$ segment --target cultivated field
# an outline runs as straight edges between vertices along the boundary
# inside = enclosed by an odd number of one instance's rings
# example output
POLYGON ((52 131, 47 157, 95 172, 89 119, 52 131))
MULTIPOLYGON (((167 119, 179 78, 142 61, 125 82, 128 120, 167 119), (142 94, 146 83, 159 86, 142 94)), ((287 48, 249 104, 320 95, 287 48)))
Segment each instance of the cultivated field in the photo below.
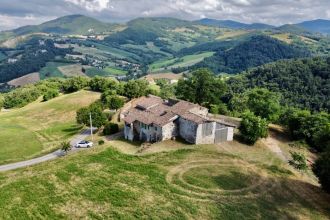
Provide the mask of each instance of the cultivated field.
POLYGON ((25 75, 21 77, 14 79, 8 82, 8 84, 16 87, 21 86, 27 85, 28 84, 32 84, 38 82, 40 80, 40 76, 38 72, 34 72, 36 73, 31 73, 27 75, 25 75))
POLYGON ((180 67, 184 67, 191 66, 197 63, 202 61, 204 58, 212 56, 215 53, 213 52, 205 52, 203 53, 191 55, 188 55, 181 58, 175 58, 158 61, 150 65, 150 70, 153 72, 162 71, 166 69, 168 69, 180 67))
POLYGON ((329 204, 330 199, 316 184, 309 176, 297 172, 281 160, 265 146, 261 142, 253 147, 234 142, 217 145, 208 145, 194 146, 179 142, 170 141, 150 146, 142 147, 119 140, 108 142, 104 145, 70 155, 66 157, 22 170, 14 171, 0 174, 0 219, 27 219, 31 218, 66 219, 92 218, 99 219, 281 219, 329 219, 330 215, 329 204))
POLYGON ((100 97, 98 93, 85 91, 75 93, 61 96, 47 102, 35 102, 21 109, 10 110, 9 112, 0 112, 0 164, 23 160, 29 158, 37 156, 55 149, 59 147, 59 143, 77 133, 81 130, 81 127, 76 125, 75 118, 76 110, 93 102, 100 97))
POLYGON ((81 76, 87 76, 82 72, 82 68, 83 66, 79 64, 74 64, 72 65, 67 65, 58 67, 58 68, 62 73, 64 75, 68 77, 81 76))

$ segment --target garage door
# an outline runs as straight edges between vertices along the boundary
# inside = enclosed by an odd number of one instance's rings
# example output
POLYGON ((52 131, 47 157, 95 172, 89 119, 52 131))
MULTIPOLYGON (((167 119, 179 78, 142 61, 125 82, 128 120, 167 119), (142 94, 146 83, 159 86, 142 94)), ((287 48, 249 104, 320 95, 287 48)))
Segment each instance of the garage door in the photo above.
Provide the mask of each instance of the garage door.
POLYGON ((227 140, 228 132, 228 128, 223 128, 221 129, 217 129, 215 132, 215 143, 217 143, 226 142, 227 140))

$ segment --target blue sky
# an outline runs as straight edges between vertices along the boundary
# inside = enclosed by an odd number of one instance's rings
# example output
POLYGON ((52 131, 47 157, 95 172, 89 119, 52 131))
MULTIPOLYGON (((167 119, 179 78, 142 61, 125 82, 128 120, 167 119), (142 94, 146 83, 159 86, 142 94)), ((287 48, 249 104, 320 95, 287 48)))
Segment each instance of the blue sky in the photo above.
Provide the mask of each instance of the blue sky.
POLYGON ((324 19, 330 19, 330 0, 132 0, 31 0, 0 0, 0 30, 10 29, 29 24, 37 24, 62 16, 72 14, 82 14, 94 17, 104 21, 113 22, 126 21, 137 17, 156 16, 167 16, 191 20, 203 18, 230 19, 248 23, 259 22, 278 25, 289 23, 296 23, 301 21, 321 18, 324 19))

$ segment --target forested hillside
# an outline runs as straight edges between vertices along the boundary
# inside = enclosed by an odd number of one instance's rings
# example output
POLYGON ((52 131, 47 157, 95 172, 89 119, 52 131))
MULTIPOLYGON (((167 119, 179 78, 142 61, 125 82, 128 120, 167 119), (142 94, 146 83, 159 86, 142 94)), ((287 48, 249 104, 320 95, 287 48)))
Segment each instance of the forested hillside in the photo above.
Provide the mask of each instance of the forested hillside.
POLYGON ((195 68, 205 67, 210 69, 216 73, 238 73, 252 67, 256 67, 269 62, 276 61, 282 59, 288 59, 302 57, 306 57, 311 56, 309 52, 305 50, 296 48, 290 45, 284 43, 278 40, 271 38, 267 36, 259 35, 261 36, 254 36, 249 40, 240 44, 232 49, 224 51, 220 50, 213 56, 206 59, 202 62, 196 65, 195 68))
POLYGON ((262 87, 275 92, 279 92, 282 96, 282 104, 292 107, 293 106, 305 109, 309 109, 319 111, 323 110, 330 111, 330 58, 312 58, 308 59, 300 59, 280 61, 262 66, 252 70, 241 76, 229 79, 228 84, 232 93, 240 93, 249 88, 262 87))
POLYGON ((18 48, 16 54, 10 58, 14 61, 10 62, 3 61, 0 65, 0 83, 8 81, 25 75, 34 72, 38 71, 45 66, 47 62, 53 60, 57 56, 64 56, 73 49, 68 48, 66 49, 62 48, 58 48, 54 46, 54 42, 51 40, 40 40, 37 38, 35 38, 23 45, 22 47, 18 48))

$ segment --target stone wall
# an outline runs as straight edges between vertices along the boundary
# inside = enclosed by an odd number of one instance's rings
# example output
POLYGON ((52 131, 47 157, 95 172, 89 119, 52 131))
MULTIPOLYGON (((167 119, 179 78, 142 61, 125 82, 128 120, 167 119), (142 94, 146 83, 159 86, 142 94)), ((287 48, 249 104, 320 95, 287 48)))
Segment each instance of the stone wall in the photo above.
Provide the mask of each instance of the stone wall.
POLYGON ((172 123, 168 123, 168 124, 163 126, 162 129, 162 140, 168 140, 172 138, 173 137, 177 137, 178 135, 178 127, 176 123, 174 122, 170 122, 172 123))
POLYGON ((211 123, 206 123, 198 125, 197 131, 196 134, 196 144, 212 144, 214 143, 215 133, 215 129, 216 123, 214 122, 209 122, 211 123))
POLYGON ((125 139, 132 141, 134 140, 133 125, 134 124, 127 124, 125 123, 124 129, 124 133, 125 139))
POLYGON ((183 119, 184 118, 179 118, 179 136, 188 142, 191 143, 195 144, 196 142, 196 134, 198 126, 199 125, 191 121, 183 119))

